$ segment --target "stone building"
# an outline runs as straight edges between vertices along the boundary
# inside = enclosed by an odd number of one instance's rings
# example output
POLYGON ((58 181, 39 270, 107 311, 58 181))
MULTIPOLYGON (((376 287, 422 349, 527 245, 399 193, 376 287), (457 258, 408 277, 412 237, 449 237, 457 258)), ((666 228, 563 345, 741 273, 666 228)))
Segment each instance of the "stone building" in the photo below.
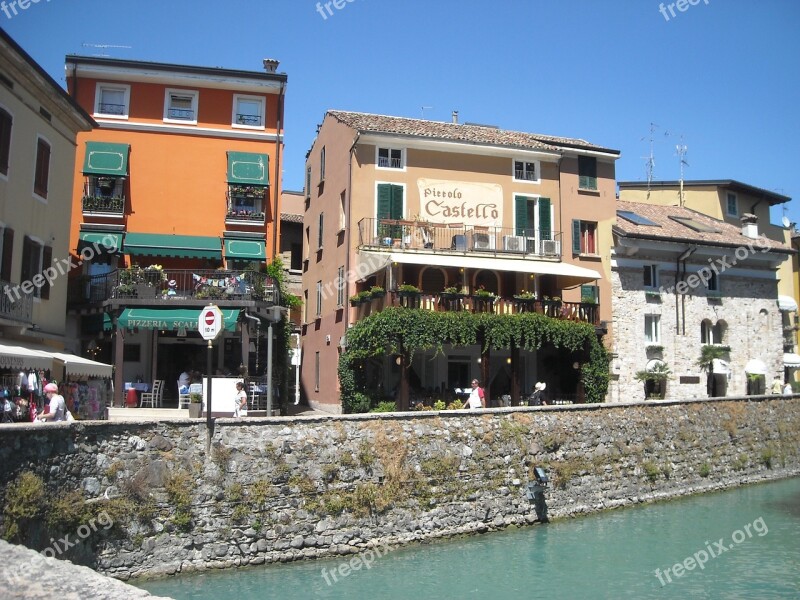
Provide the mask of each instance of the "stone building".
POLYGON ((614 329, 612 375, 608 401, 640 400, 646 395, 658 395, 657 376, 645 383, 636 378, 637 373, 658 371, 665 364, 669 371, 665 379, 666 397, 679 399, 759 393, 777 376, 783 377, 783 343, 782 320, 778 302, 778 268, 793 253, 789 246, 761 235, 752 216, 745 216, 741 228, 684 207, 617 201, 617 224, 613 227, 612 278, 613 325, 614 329), (714 357, 705 368, 698 364, 705 345, 705 355, 714 357))

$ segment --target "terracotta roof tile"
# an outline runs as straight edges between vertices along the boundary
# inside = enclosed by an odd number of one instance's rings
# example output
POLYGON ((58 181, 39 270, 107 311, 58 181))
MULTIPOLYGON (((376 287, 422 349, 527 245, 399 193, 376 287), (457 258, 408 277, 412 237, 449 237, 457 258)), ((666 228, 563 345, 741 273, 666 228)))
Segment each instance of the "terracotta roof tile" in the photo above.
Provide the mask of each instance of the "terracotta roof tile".
POLYGON ((566 147, 602 151, 619 155, 618 150, 610 150, 578 138, 569 138, 504 130, 488 126, 463 124, 344 111, 328 111, 328 114, 357 131, 401 135, 517 148, 553 152, 557 152, 566 147))
MULTIPOLYGON (((658 225, 639 225, 617 215, 615 229, 617 233, 628 237, 677 240, 707 245, 732 246, 736 247, 753 243, 752 239, 743 235, 739 227, 687 208, 675 206, 669 206, 617 200, 616 211, 630 211, 658 225), (690 219, 704 227, 715 230, 713 232, 697 231, 675 219, 690 219)), ((756 245, 760 248, 768 247, 774 251, 793 252, 789 246, 760 235, 756 245)))
POLYGON ((303 214, 281 213, 280 220, 284 222, 299 223, 303 222, 303 214))

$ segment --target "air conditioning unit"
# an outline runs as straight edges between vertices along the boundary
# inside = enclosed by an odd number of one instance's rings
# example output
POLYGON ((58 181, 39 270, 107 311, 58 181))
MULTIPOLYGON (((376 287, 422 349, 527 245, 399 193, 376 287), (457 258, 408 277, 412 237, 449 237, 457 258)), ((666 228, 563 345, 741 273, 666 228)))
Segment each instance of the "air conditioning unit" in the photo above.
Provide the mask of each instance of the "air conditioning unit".
POLYGON ((472 246, 473 250, 494 250, 495 246, 494 241, 494 236, 487 233, 477 232, 472 233, 472 246))
POLYGON ((560 248, 560 241, 554 240, 540 240, 540 254, 546 256, 560 256, 561 253, 560 248))
POLYGON ((526 238, 523 236, 503 236, 503 250, 510 252, 526 252, 526 238))

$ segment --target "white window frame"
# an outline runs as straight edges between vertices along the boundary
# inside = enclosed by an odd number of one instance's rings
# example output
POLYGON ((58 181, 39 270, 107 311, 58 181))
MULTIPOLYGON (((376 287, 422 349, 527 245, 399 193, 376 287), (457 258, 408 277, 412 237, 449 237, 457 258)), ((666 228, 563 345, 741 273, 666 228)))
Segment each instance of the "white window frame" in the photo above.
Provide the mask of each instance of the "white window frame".
POLYGON ((533 184, 541 184, 541 164, 540 160, 519 158, 513 158, 511 162, 512 176, 513 181, 517 182, 533 184), (526 164, 534 164, 535 179, 517 178, 516 162, 523 162, 523 172, 527 172, 526 164))
POLYGON ((318 392, 320 391, 320 351, 315 351, 315 391, 318 392))
POLYGON ((163 121, 167 123, 186 124, 197 124, 198 114, 199 91, 195 90, 180 89, 174 88, 166 88, 165 92, 163 121), (169 117, 169 111, 171 107, 171 99, 173 95, 176 96, 183 96, 191 98, 191 109, 193 112, 193 119, 184 119, 169 117))
POLYGON ((316 283, 316 312, 315 317, 320 318, 322 314, 322 305, 323 301, 322 294, 322 282, 321 280, 316 283))
POLYGON ((346 193, 343 191, 340 196, 339 217, 339 227, 337 233, 344 231, 346 228, 346 216, 345 207, 346 197, 346 193))
POLYGON ((318 226, 317 247, 318 251, 323 249, 324 235, 324 212, 320 211, 318 218, 318 226))
MULTIPOLYGON (((344 266, 340 266, 338 269, 336 284, 337 292, 337 308, 340 308, 344 306, 345 292, 346 281, 345 278, 345 270, 344 266)), ((1 247, 0 250, 1 253, 1 247)))
MULTIPOLYGON (((523 197, 534 201, 534 212, 533 237, 539 239, 541 235, 541 227, 539 201, 543 196, 536 194, 515 193, 513 198, 514 206, 516 206, 517 198, 519 197, 523 197)), ((550 209, 551 236, 555 238, 556 231, 554 226, 555 222, 555 206, 551 198, 550 209)), ((514 211, 513 220, 513 225, 514 231, 517 231, 516 215, 516 211, 514 211)), ((531 230, 531 227, 526 228, 531 230)))
POLYGON ((644 324, 645 342, 649 344, 657 344, 661 343, 660 319, 661 315, 659 314, 646 314, 644 324))
POLYGON ((736 193, 730 192, 726 192, 725 211, 728 216, 739 217, 738 197, 736 193), (735 212, 730 212, 730 200, 732 199, 735 206, 735 212))
POLYGON ((325 178, 325 174, 326 150, 324 145, 320 151, 320 174, 319 183, 324 182, 325 178))
MULTIPOLYGON (((581 245, 582 249, 580 253, 581 256, 598 256, 599 254, 598 250, 599 246, 598 239, 599 223, 596 221, 580 220, 581 228, 581 245), (588 248, 588 226, 593 226, 594 238, 593 236, 594 246, 590 251, 588 248), (582 227, 585 223, 587 226, 587 231, 584 232, 583 227, 582 227)), ((552 221, 552 215, 551 217, 551 223, 552 221)))
POLYGON ((264 130, 266 121, 266 101, 265 97, 240 94, 234 94, 233 99, 231 123, 233 128, 256 130, 264 130), (259 114, 260 122, 256 125, 240 123, 237 122, 237 116, 239 113, 238 106, 240 101, 254 102, 260 104, 260 110, 259 114))
POLYGON ((130 103, 130 85, 117 83, 103 82, 97 82, 95 90, 94 117, 101 117, 105 119, 114 119, 127 120, 129 117, 130 103), (116 91, 122 91, 124 95, 123 110, 123 114, 119 114, 105 113, 100 110, 103 90, 116 91))
POLYGON ((659 270, 657 264, 646 264, 643 268, 643 284, 644 288, 650 290, 659 288, 659 270), (650 284, 646 284, 646 275, 649 271, 650 277, 650 284))
POLYGON ((376 170, 401 171, 406 171, 406 148, 387 146, 376 146, 375 162, 376 170), (381 150, 387 150, 389 155, 389 166, 380 166, 380 157, 379 155, 381 150), (392 151, 396 151, 400 152, 400 167, 392 167, 391 164, 392 159, 391 155, 392 151))

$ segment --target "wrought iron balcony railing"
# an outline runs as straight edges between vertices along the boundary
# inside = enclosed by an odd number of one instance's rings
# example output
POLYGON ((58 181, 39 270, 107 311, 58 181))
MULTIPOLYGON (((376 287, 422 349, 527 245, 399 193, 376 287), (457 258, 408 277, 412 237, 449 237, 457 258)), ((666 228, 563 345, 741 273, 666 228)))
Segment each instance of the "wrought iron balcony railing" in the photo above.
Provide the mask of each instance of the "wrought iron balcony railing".
POLYGON ((110 214, 122 216, 125 212, 125 196, 119 196, 109 197, 101 196, 84 196, 82 200, 82 212, 85 214, 92 214, 97 213, 110 214))
POLYGON ((27 324, 32 323, 32 316, 33 296, 25 293, 21 290, 19 285, 0 280, 0 318, 8 319, 14 321, 27 324))

